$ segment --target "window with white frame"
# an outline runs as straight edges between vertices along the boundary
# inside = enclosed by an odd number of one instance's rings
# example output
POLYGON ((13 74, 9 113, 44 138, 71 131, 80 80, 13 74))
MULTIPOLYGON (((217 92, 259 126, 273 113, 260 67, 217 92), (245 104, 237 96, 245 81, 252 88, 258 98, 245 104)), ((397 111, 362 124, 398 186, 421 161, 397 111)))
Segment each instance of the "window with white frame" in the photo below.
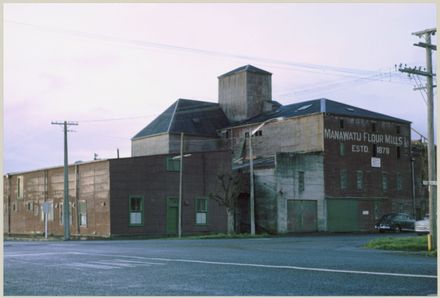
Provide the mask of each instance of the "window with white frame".
POLYGON ((129 199, 129 225, 132 226, 141 226, 143 225, 143 221, 144 199, 142 196, 130 196, 129 199))
POLYGON ((195 206, 196 208, 196 224, 199 225, 205 225, 207 224, 208 206, 208 202, 207 198, 196 198, 195 206))

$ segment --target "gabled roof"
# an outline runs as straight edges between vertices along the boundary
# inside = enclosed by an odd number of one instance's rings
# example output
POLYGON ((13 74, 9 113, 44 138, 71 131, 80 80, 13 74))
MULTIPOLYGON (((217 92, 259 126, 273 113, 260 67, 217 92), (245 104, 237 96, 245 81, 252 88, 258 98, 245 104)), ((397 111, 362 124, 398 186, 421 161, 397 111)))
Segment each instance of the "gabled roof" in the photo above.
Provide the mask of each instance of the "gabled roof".
POLYGON ((218 77, 219 78, 227 76, 241 72, 250 72, 268 75, 272 75, 272 73, 266 71, 253 66, 248 64, 248 65, 243 66, 226 73, 218 77))
POLYGON ((286 118, 311 114, 316 113, 325 113, 344 116, 369 118, 373 119, 397 122, 406 123, 411 123, 405 120, 374 112, 324 98, 321 98, 283 106, 280 107, 274 111, 261 114, 246 120, 239 122, 233 123, 232 126, 244 125, 263 122, 273 118, 282 117, 286 118))
POLYGON ((163 133, 179 133, 183 132, 187 134, 211 137, 218 137, 217 130, 230 125, 229 122, 224 113, 217 103, 208 102, 185 99, 179 99, 168 108, 154 120, 131 139, 141 138, 163 133))

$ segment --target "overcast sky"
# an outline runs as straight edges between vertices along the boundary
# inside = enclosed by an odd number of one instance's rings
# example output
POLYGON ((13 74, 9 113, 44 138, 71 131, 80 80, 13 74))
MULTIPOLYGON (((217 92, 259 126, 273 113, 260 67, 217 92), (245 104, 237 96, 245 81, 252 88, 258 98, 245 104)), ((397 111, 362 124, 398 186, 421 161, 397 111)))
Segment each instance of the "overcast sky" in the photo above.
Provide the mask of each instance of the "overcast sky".
POLYGON ((71 128, 76 131, 69 134, 69 162, 92 160, 96 152, 99 158, 114 158, 119 147, 121 157, 130 157, 130 139, 176 100, 182 98, 218 102, 218 76, 242 65, 250 64, 273 73, 272 80, 273 99, 284 105, 322 97, 412 121, 412 127, 426 136, 426 94, 420 91, 413 91, 413 86, 425 84, 396 71, 394 65, 402 63, 414 66, 425 66, 425 50, 412 45, 420 40, 410 33, 436 27, 436 8, 434 4, 262 4, 201 4, 151 3, 127 4, 4 4, 4 173, 63 165, 63 136, 61 126, 51 125, 51 121, 78 121, 79 125, 71 128))

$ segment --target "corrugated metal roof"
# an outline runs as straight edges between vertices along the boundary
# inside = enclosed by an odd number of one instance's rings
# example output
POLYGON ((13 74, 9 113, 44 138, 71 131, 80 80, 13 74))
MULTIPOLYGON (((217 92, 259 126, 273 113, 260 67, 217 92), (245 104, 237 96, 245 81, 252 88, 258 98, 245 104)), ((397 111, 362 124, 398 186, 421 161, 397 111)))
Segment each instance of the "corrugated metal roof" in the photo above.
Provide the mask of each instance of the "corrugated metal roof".
POLYGON ((232 126, 238 126, 263 122, 273 118, 284 117, 286 118, 311 114, 320 112, 344 116, 372 118, 374 119, 406 123, 411 123, 405 120, 374 112, 324 98, 321 98, 288 105, 280 107, 274 111, 261 114, 246 120, 239 122, 233 123, 232 126))
POLYGON ((185 99, 179 99, 148 125, 131 139, 135 139, 163 133, 179 133, 183 132, 188 134, 212 137, 218 137, 217 130, 229 126, 229 122, 224 113, 217 103, 208 102, 185 99))
POLYGON ((266 71, 253 66, 248 64, 249 65, 242 66, 238 68, 224 74, 219 76, 218 78, 225 77, 223 76, 228 76, 234 74, 245 71, 248 72, 259 73, 261 74, 272 75, 272 73, 266 71))

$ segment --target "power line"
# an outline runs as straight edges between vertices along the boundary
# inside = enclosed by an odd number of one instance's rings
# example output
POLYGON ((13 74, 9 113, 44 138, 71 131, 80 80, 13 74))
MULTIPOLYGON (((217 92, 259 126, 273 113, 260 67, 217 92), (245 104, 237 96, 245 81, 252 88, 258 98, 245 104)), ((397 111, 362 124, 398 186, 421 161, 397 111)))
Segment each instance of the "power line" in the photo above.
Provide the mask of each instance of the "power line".
POLYGON ((110 42, 114 42, 150 48, 164 49, 213 56, 217 56, 243 60, 249 60, 267 63, 277 65, 286 66, 291 69, 299 69, 318 72, 327 74, 331 73, 335 75, 361 76, 378 74, 377 72, 369 70, 349 68, 315 64, 295 62, 261 57, 236 54, 195 48, 172 45, 141 40, 129 39, 106 35, 79 31, 67 29, 57 29, 45 26, 9 20, 4 20, 6 22, 31 27, 40 30, 62 34, 67 34, 88 39, 100 40, 110 42))

